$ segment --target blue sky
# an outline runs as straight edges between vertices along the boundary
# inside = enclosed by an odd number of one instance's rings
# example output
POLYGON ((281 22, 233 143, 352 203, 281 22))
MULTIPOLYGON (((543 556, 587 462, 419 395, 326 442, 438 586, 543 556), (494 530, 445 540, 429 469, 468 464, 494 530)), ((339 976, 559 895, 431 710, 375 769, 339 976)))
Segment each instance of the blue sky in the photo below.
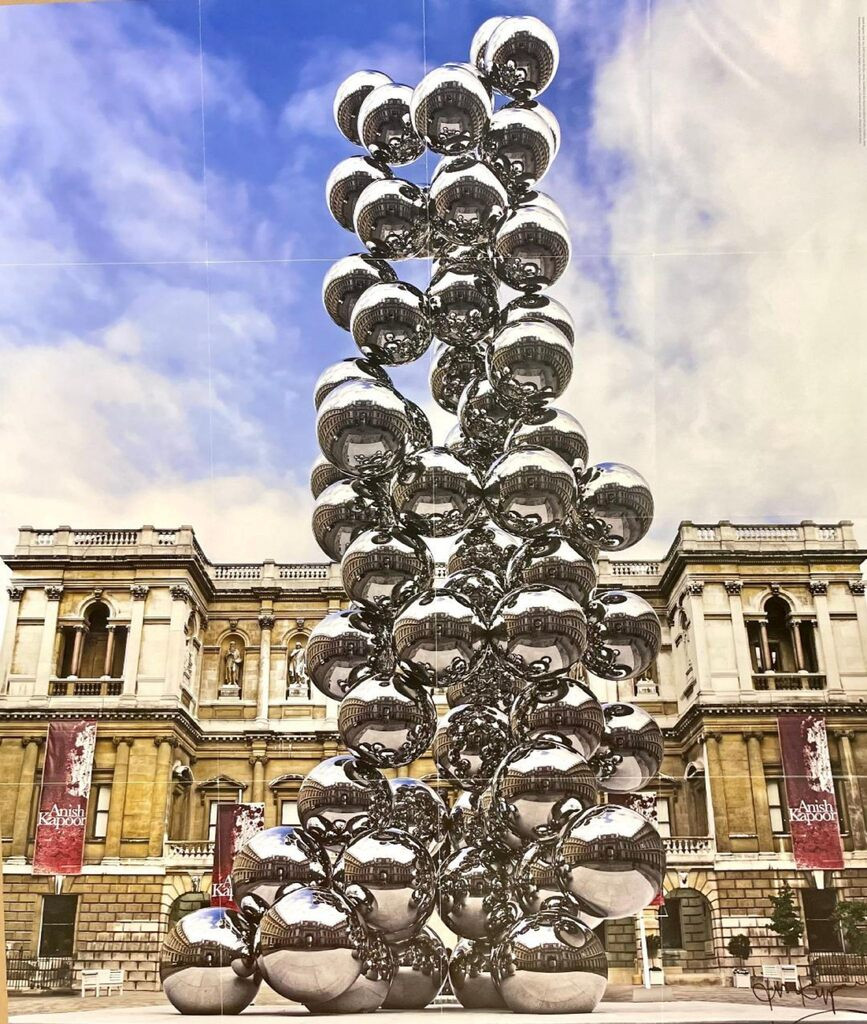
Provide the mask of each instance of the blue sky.
MULTIPOLYGON (((307 470, 315 454, 310 388, 324 366, 353 352, 351 338, 333 325, 320 306, 321 278, 330 263, 359 244, 330 219, 322 198, 330 167, 355 149, 335 132, 330 111, 335 86, 354 69, 374 66, 409 84, 443 60, 464 60, 473 30, 492 14, 535 13, 556 28, 562 49, 559 74, 544 98, 563 125, 563 149, 544 184, 569 214, 576 259, 558 290, 580 323, 575 379, 566 400, 588 429, 592 458, 629 461, 648 476, 659 501, 658 526, 638 557, 666 547, 678 519, 859 518, 867 501, 851 470, 851 435, 866 424, 850 381, 864 368, 861 273, 866 239, 850 210, 865 199, 863 160, 851 118, 856 96, 844 83, 850 14, 860 3, 834 4, 818 26, 808 4, 793 3, 783 19, 771 4, 675 3, 449 0, 108 0, 95 4, 0 8, 0 200, 0 351, 4 366, 0 415, 0 532, 9 546, 18 524, 96 526, 192 523, 214 559, 318 558, 308 527, 307 470), (841 438, 840 465, 824 466, 830 438, 841 438)), ((424 400, 427 368, 425 360, 396 376, 413 399, 424 400)), ((401 276, 423 281, 426 268, 401 266, 401 276)), ((421 182, 428 172, 423 159, 404 173, 421 182)))

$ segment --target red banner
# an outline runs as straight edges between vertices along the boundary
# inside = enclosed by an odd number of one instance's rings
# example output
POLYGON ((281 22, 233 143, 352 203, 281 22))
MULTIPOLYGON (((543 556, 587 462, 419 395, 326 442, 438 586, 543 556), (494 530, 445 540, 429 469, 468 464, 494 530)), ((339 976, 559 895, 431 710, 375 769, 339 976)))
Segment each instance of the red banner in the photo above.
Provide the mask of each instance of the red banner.
POLYGON ((231 874, 232 865, 236 854, 254 834, 264 828, 264 803, 226 803, 218 805, 216 823, 214 858, 211 889, 211 905, 228 907, 237 909, 234 902, 231 874))
POLYGON ((81 872, 85 839, 87 808, 96 738, 97 721, 51 722, 49 726, 35 838, 33 874, 74 875, 81 872))
POLYGON ((838 869, 844 866, 843 853, 824 717, 810 715, 788 715, 777 719, 784 776, 790 832, 796 867, 806 869, 838 869))

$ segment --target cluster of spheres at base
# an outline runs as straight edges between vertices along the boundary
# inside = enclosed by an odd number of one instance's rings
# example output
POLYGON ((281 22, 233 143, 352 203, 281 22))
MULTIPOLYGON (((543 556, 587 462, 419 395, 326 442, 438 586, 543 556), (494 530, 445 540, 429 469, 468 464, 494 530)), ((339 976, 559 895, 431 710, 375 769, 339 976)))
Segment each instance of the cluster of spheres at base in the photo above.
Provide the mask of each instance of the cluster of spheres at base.
POLYGON ((607 981, 606 955, 594 929, 601 921, 638 914, 658 895, 665 870, 664 845, 653 824, 626 804, 658 772, 662 758, 662 732, 644 709, 622 702, 601 704, 581 678, 626 681, 644 674, 660 650, 660 624, 650 605, 635 592, 597 590, 597 555, 630 547, 646 534, 654 509, 648 485, 636 471, 619 463, 590 464, 588 440, 577 418, 555 404, 572 377, 576 329, 567 308, 546 293, 570 263, 569 229, 557 204, 537 187, 560 148, 558 120, 537 99, 555 75, 559 57, 556 37, 534 16, 486 20, 472 40, 469 62, 436 67, 414 89, 373 70, 354 73, 338 89, 333 110, 340 133, 366 151, 339 162, 326 183, 326 201, 335 220, 358 236, 364 250, 339 260, 326 272, 322 300, 332 320, 351 334, 359 352, 323 372, 314 392, 321 457, 312 470, 314 537, 330 559, 339 562, 350 607, 330 613, 313 629, 305 652, 308 675, 319 691, 339 703, 338 728, 345 752, 322 762, 303 780, 298 797, 299 824, 260 831, 237 855, 232 875, 236 908, 211 907, 183 917, 165 941, 161 971, 166 995, 181 1012, 240 1012, 263 981, 288 999, 321 1013, 423 1008, 447 983, 464 1007, 552 1013, 589 1011, 600 1001, 607 981), (397 391, 388 372, 429 352, 431 397, 457 419, 444 444, 435 446, 425 413, 397 391), (389 261, 433 259, 431 281, 424 291, 400 279, 389 261), (440 157, 425 188, 394 173, 428 151, 440 157), (439 785, 393 774, 431 751, 439 785), (446 574, 436 574, 429 540, 451 538, 446 574), (439 921, 459 939, 449 951, 433 926, 439 921), (438 719, 434 693, 444 694, 450 709, 438 719), (441 795, 459 791, 451 808, 441 795))

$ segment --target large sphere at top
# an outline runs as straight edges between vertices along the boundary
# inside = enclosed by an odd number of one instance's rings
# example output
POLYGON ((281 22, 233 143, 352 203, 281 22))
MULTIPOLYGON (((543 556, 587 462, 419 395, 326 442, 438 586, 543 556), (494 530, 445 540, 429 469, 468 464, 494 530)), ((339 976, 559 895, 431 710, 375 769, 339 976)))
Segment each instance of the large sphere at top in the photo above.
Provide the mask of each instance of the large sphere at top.
POLYGON ((330 365, 321 373, 314 386, 314 406, 317 411, 326 397, 339 385, 351 381, 364 380, 392 387, 392 382, 386 371, 371 361, 360 357, 351 357, 330 365))
POLYGON ((434 568, 431 554, 424 543, 408 534, 383 528, 368 530, 356 537, 343 555, 341 570, 343 586, 350 599, 377 613, 390 614, 418 593, 428 589, 433 580, 434 568))
POLYGON ((546 737, 554 737, 588 759, 595 753, 600 743, 605 723, 602 707, 591 692, 579 681, 562 676, 553 679, 533 681, 516 696, 510 712, 510 723, 514 737, 520 741, 529 741, 546 737))
POLYGON ((512 893, 509 862, 477 847, 467 846, 458 851, 443 867, 440 873, 438 891, 440 915, 447 927, 462 937, 472 939, 490 938, 509 924, 508 905, 512 893))
POLYGON ((440 773, 451 779, 464 789, 478 790, 484 788, 492 777, 502 758, 511 745, 511 738, 508 719, 504 713, 493 708, 465 704, 451 709, 442 717, 431 747, 432 756, 440 773))
POLYGON ((165 995, 179 1013, 193 1015, 240 1014, 252 1001, 260 988, 261 977, 256 967, 256 941, 254 925, 242 913, 221 907, 205 907, 188 914, 175 924, 163 942, 160 955, 160 978, 165 995))
POLYGON ((303 780, 298 794, 297 809, 303 827, 316 840, 328 846, 345 844, 351 838, 367 830, 387 825, 391 811, 392 799, 388 781, 377 769, 348 754, 340 754, 320 762, 303 780))
POLYGON ((411 432, 409 419, 404 401, 388 387, 371 381, 357 380, 341 384, 328 394, 319 407, 316 426, 320 449, 330 462, 351 476, 378 477, 393 471, 405 455, 411 432))
POLYGON ((364 189, 373 182, 392 179, 391 171, 367 157, 353 156, 343 160, 334 167, 327 180, 325 193, 327 205, 333 217, 341 226, 350 231, 354 231, 354 213, 359 198, 364 189))
POLYGON ((645 536, 653 520, 654 504, 649 485, 637 471, 623 464, 608 462, 593 466, 585 475, 580 496, 581 516, 580 528, 590 540, 607 550, 621 551, 631 547, 645 536))
POLYGON ((507 1009, 495 985, 490 971, 491 963, 491 945, 483 940, 461 939, 457 944, 449 962, 449 978, 456 997, 463 1007, 469 1009, 507 1009))
POLYGON ((565 908, 542 911, 515 924, 496 947, 492 959, 492 971, 498 989, 509 1009, 517 1013, 588 1013, 593 1011, 600 1001, 606 988, 608 970, 606 953, 600 939, 565 908))
POLYGON ((416 184, 400 179, 373 181, 360 195, 354 209, 354 228, 361 241, 373 255, 385 259, 404 259, 418 256, 427 247, 430 230, 430 221, 427 196, 416 184))
POLYGON ((367 939, 364 927, 351 903, 335 890, 317 886, 300 886, 281 897, 262 918, 259 934, 259 967, 267 984, 285 998, 302 1003, 319 1003, 339 997, 355 982, 361 972, 363 946, 367 939))
POLYGON ((506 530, 521 536, 532 536, 548 532, 562 525, 573 512, 577 493, 574 475, 568 465, 557 455, 545 448, 533 448, 528 446, 516 449, 501 456, 492 466, 484 486, 485 500, 493 516, 506 530))
POLYGON ((452 536, 464 528, 481 507, 481 487, 473 471, 445 447, 433 447, 416 452, 403 463, 392 484, 392 501, 409 529, 426 537, 441 537, 452 536))
POLYGON ((657 657, 661 644, 661 627, 656 613, 647 601, 639 595, 624 589, 602 593, 593 606, 592 614, 600 616, 584 659, 585 665, 595 676, 612 681, 633 679, 643 674, 657 657))
POLYGON ((476 70, 470 64, 448 63, 429 71, 413 90, 410 106, 410 113, 415 131, 432 151, 443 154, 462 154, 477 148, 492 113, 492 99, 476 70))
MULTIPOLYGON (((518 291, 535 292, 548 287, 558 280, 569 264, 571 257, 571 243, 566 228, 556 216, 541 207, 528 205, 518 209, 498 229, 494 246, 496 272, 501 281, 518 291)), ((370 186, 370 190, 390 187, 394 183, 382 182, 370 186)))
POLYGON ((363 354, 384 365, 398 365, 414 361, 422 356, 430 344, 432 337, 424 294, 413 285, 397 281, 377 283, 366 289, 355 304, 351 315, 350 330, 356 343, 363 354))
POLYGON ((444 159, 435 170, 430 189, 430 199, 437 226, 448 239, 458 246, 477 246, 490 242, 496 229, 507 213, 509 200, 506 188, 490 167, 472 155, 444 159))
POLYGON ((437 717, 433 700, 425 689, 409 685, 403 677, 376 675, 360 680, 342 701, 338 715, 338 726, 342 741, 348 750, 362 761, 381 769, 394 768, 412 763, 425 752, 435 732, 437 717))
POLYGON ((497 392, 510 402, 519 404, 532 403, 537 405, 563 394, 571 379, 573 366, 573 348, 565 334, 552 324, 537 320, 516 321, 500 329, 487 349, 486 360, 488 377, 497 392))
POLYGON ((530 445, 549 449, 559 456, 576 472, 583 472, 587 460, 589 449, 586 433, 577 419, 568 411, 551 406, 543 408, 533 408, 524 419, 513 428, 506 441, 507 451, 530 445))
POLYGON ((312 531, 318 544, 330 560, 339 562, 355 537, 381 520, 382 510, 368 486, 359 480, 339 480, 326 487, 315 500, 311 521, 312 531))
POLYGON ((414 162, 424 151, 424 143, 413 126, 410 112, 413 90, 408 86, 390 82, 377 87, 365 96, 358 113, 358 133, 362 143, 376 160, 389 165, 403 165, 414 162))
POLYGON ((588 602, 597 582, 597 571, 594 562, 580 545, 571 542, 558 535, 533 537, 527 540, 509 562, 507 574, 507 588, 513 589, 523 585, 542 584, 555 587, 583 606, 588 602))
POLYGON ((495 113, 491 119, 482 144, 483 159, 492 169, 512 196, 520 196, 532 189, 546 173, 554 157, 555 145, 554 136, 543 118, 536 112, 520 107, 505 107, 495 113))
POLYGON ((367 289, 376 284, 396 281, 397 277, 392 268, 383 260, 377 259, 367 253, 350 254, 338 260, 330 267, 323 280, 322 298, 324 307, 334 322, 346 331, 350 329, 351 315, 358 300, 367 289))
POLYGON ((431 328, 438 338, 453 345, 466 346, 472 345, 491 332, 498 320, 499 312, 496 279, 486 271, 471 264, 450 264, 444 266, 435 273, 428 286, 426 293, 431 328))
POLYGON ((538 584, 519 588, 507 594, 496 609, 490 630, 491 639, 500 655, 513 670, 528 679, 556 676, 566 673, 579 660, 586 646, 587 630, 586 618, 580 605, 555 588, 538 584))
POLYGON ((306 885, 314 882, 328 884, 331 879, 331 865, 327 853, 309 836, 294 826, 278 826, 256 833, 235 856, 231 874, 234 899, 239 905, 245 897, 253 895, 271 906, 279 889, 286 885, 299 882, 306 885))
POLYGON ((374 631, 361 609, 355 608, 331 611, 313 626, 305 648, 305 665, 310 679, 320 692, 334 700, 341 700, 366 671, 372 671, 371 664, 376 648, 374 631))
POLYGON ((400 609, 394 621, 393 632, 394 649, 399 660, 408 663, 413 676, 427 686, 447 686, 475 669, 484 651, 485 627, 478 613, 466 599, 442 590, 425 592, 400 609))
POLYGON ((560 879, 564 891, 590 914, 606 919, 622 918, 640 913, 661 890, 665 869, 665 849, 660 835, 647 819, 635 811, 614 803, 592 808, 573 818, 566 824, 557 843, 555 856, 566 867, 560 879))
POLYGON ((358 131, 358 115, 363 101, 373 89, 391 82, 389 76, 377 70, 361 70, 351 74, 338 86, 333 103, 333 114, 335 123, 342 135, 355 145, 360 145, 361 141, 358 131))
POLYGON ((449 827, 449 812, 446 803, 435 789, 423 781, 405 776, 388 780, 393 796, 392 826, 405 831, 422 844, 432 856, 440 850, 448 837, 449 827))
POLYGON ((659 725, 642 707, 624 702, 604 704, 605 725, 598 753, 607 762, 599 774, 599 787, 608 792, 624 793, 635 792, 645 787, 661 768, 663 754, 663 738, 659 725))
POLYGON ((559 63, 559 46, 554 32, 539 19, 531 16, 504 17, 492 30, 484 47, 483 68, 497 91, 516 99, 531 99, 545 90, 553 79, 559 63))
POLYGON ((389 993, 383 1005, 385 1010, 422 1010, 436 997, 443 985, 447 974, 448 954, 439 936, 429 927, 424 927, 418 935, 406 942, 399 944, 395 949, 397 968, 389 993))

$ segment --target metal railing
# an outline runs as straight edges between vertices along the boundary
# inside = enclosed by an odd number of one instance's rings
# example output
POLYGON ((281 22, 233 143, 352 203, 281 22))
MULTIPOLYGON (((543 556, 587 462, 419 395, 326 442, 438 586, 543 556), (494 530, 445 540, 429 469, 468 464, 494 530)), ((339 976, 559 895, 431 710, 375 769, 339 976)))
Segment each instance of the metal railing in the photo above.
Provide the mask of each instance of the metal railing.
POLYGON ((762 673, 752 675, 753 689, 759 691, 787 691, 824 690, 826 686, 826 676, 821 673, 762 673))
POLYGON ((71 990, 74 986, 74 962, 72 957, 43 957, 28 953, 22 950, 13 950, 6 953, 7 990, 71 990))

